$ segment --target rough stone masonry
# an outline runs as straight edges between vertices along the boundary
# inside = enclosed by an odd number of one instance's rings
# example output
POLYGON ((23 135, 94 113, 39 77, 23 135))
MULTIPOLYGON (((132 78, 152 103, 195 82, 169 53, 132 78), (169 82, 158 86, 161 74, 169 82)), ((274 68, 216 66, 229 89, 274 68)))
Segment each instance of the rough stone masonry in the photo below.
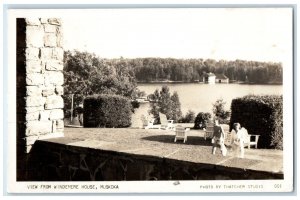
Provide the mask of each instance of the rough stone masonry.
MULTIPOLYGON (((64 79, 63 74, 63 56, 64 54, 62 42, 62 33, 61 20, 56 18, 27 18, 20 21, 17 25, 18 32, 17 39, 17 57, 24 58, 16 68, 25 67, 24 74, 21 73, 17 75, 18 79, 17 87, 24 89, 23 96, 17 99, 24 99, 23 105, 25 109, 17 107, 19 114, 23 109, 23 121, 20 117, 17 124, 24 128, 18 129, 25 133, 18 132, 19 136, 19 144, 23 145, 23 151, 29 153, 33 144, 39 139, 45 139, 63 136, 64 122, 63 123, 64 114, 63 109, 64 105, 62 96, 64 79), (21 86, 23 79, 25 86, 21 86), (22 46, 22 37, 24 41, 22 46)), ((20 68, 17 73, 22 71, 20 68)), ((22 106, 23 103, 18 104, 22 106)))

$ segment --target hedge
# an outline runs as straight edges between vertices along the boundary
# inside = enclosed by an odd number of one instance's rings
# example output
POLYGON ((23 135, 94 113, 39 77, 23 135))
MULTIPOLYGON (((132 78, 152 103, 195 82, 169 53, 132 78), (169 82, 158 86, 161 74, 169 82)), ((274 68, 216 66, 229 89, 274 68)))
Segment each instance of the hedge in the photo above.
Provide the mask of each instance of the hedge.
POLYGON ((84 114, 83 119, 84 119, 83 123, 84 127, 101 127, 112 128, 129 127, 131 124, 132 106, 130 100, 124 97, 116 95, 109 95, 104 94, 100 95, 87 96, 84 100, 84 114))
POLYGON ((283 96, 269 95, 259 96, 253 95, 249 95, 241 98, 232 99, 231 108, 230 131, 232 128, 233 123, 238 122, 247 129, 249 134, 255 134, 260 136, 258 143, 258 148, 268 148, 283 149, 283 113, 282 115, 283 107, 283 96))
POLYGON ((206 124, 211 117, 211 115, 212 114, 208 113, 199 112, 196 117, 194 123, 194 129, 201 129, 206 128, 206 124))

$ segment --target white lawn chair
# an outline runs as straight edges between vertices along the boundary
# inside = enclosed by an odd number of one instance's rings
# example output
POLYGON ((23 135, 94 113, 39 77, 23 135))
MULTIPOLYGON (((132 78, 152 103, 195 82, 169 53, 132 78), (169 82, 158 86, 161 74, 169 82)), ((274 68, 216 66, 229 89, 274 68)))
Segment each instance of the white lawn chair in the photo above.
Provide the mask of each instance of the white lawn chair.
POLYGON ((251 146, 255 146, 256 150, 257 149, 257 145, 260 135, 254 135, 248 134, 248 138, 246 142, 245 141, 245 146, 249 147, 248 148, 249 150, 251 146))
POLYGON ((168 120, 165 114, 159 113, 160 120, 161 124, 160 129, 166 129, 164 130, 172 129, 170 130, 174 129, 174 123, 173 125, 174 120, 168 120))
POLYGON ((231 146, 233 144, 235 136, 235 134, 231 132, 227 131, 225 131, 225 135, 224 144, 227 146, 231 146))
POLYGON ((149 129, 154 128, 154 123, 155 119, 153 118, 152 118, 149 120, 148 121, 144 115, 142 115, 141 118, 143 124, 143 128, 145 129, 149 129))
POLYGON ((184 144, 187 140, 187 134, 190 130, 190 128, 186 128, 180 125, 179 125, 175 127, 175 137, 174 142, 176 142, 178 140, 183 140, 183 142, 184 144))
POLYGON ((208 138, 210 139, 213 138, 214 128, 214 123, 210 122, 208 122, 206 126, 204 137, 205 141, 207 137, 208 138))

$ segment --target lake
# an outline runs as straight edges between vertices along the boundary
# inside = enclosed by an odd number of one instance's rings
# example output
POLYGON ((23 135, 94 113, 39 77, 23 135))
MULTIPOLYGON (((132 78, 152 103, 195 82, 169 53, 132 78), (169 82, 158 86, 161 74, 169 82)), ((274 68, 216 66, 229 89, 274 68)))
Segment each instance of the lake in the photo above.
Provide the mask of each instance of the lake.
MULTIPOLYGON (((217 99, 222 98, 226 103, 225 108, 229 110, 231 103, 232 99, 250 94, 261 95, 280 95, 283 93, 282 89, 282 85, 258 85, 236 84, 214 84, 190 83, 178 83, 174 84, 170 83, 149 84, 138 84, 138 87, 141 91, 145 91, 147 95, 153 93, 156 88, 160 90, 163 85, 167 85, 170 89, 171 93, 177 90, 181 104, 182 113, 185 114, 189 110, 193 110, 196 114, 199 112, 212 112, 212 105, 217 99)), ((141 106, 138 112, 146 114, 149 107, 149 103, 141 106)))

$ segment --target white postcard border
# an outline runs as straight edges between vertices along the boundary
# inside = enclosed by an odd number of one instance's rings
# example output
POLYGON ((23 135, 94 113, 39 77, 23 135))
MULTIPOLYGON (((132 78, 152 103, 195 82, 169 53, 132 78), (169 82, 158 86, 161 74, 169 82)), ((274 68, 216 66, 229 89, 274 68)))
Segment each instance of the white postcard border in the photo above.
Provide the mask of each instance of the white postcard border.
MULTIPOLYGON (((16 162, 11 162, 16 160, 16 119, 15 115, 16 111, 16 89, 15 85, 16 81, 16 69, 9 66, 16 66, 15 57, 15 43, 16 39, 14 33, 16 32, 15 25, 16 18, 21 17, 37 16, 42 17, 59 17, 67 15, 72 15, 76 12, 92 12, 92 10, 67 10, 69 11, 61 10, 32 10, 27 9, 25 10, 8 10, 8 53, 9 57, 8 62, 8 86, 9 88, 7 96, 9 106, 8 127, 8 157, 9 159, 7 169, 8 173, 7 177, 8 181, 8 193, 141 193, 160 193, 167 192, 176 193, 181 192, 185 193, 228 192, 291 192, 293 189, 293 155, 293 132, 293 78, 293 67, 288 67, 284 68, 283 78, 284 104, 284 113, 283 117, 285 134, 284 135, 284 180, 264 180, 222 181, 179 181, 179 184, 174 184, 174 181, 163 181, 153 182, 145 181, 109 182, 105 181, 97 182, 16 182, 16 162), (88 185, 94 185, 95 189, 83 189, 88 185), (79 189, 71 189, 69 185, 77 185, 79 189), (55 186, 59 187, 63 188, 65 184, 65 189, 54 189, 55 186), (233 185, 232 188, 226 187, 223 185, 233 185), (243 185, 244 187, 238 188, 237 185, 243 185), (255 187, 248 186, 253 184, 255 187), (221 188, 217 188, 220 184, 221 188)), ((283 64, 287 66, 293 66, 293 50, 292 48, 293 40, 291 36, 291 51, 285 53, 287 58, 283 64)))

